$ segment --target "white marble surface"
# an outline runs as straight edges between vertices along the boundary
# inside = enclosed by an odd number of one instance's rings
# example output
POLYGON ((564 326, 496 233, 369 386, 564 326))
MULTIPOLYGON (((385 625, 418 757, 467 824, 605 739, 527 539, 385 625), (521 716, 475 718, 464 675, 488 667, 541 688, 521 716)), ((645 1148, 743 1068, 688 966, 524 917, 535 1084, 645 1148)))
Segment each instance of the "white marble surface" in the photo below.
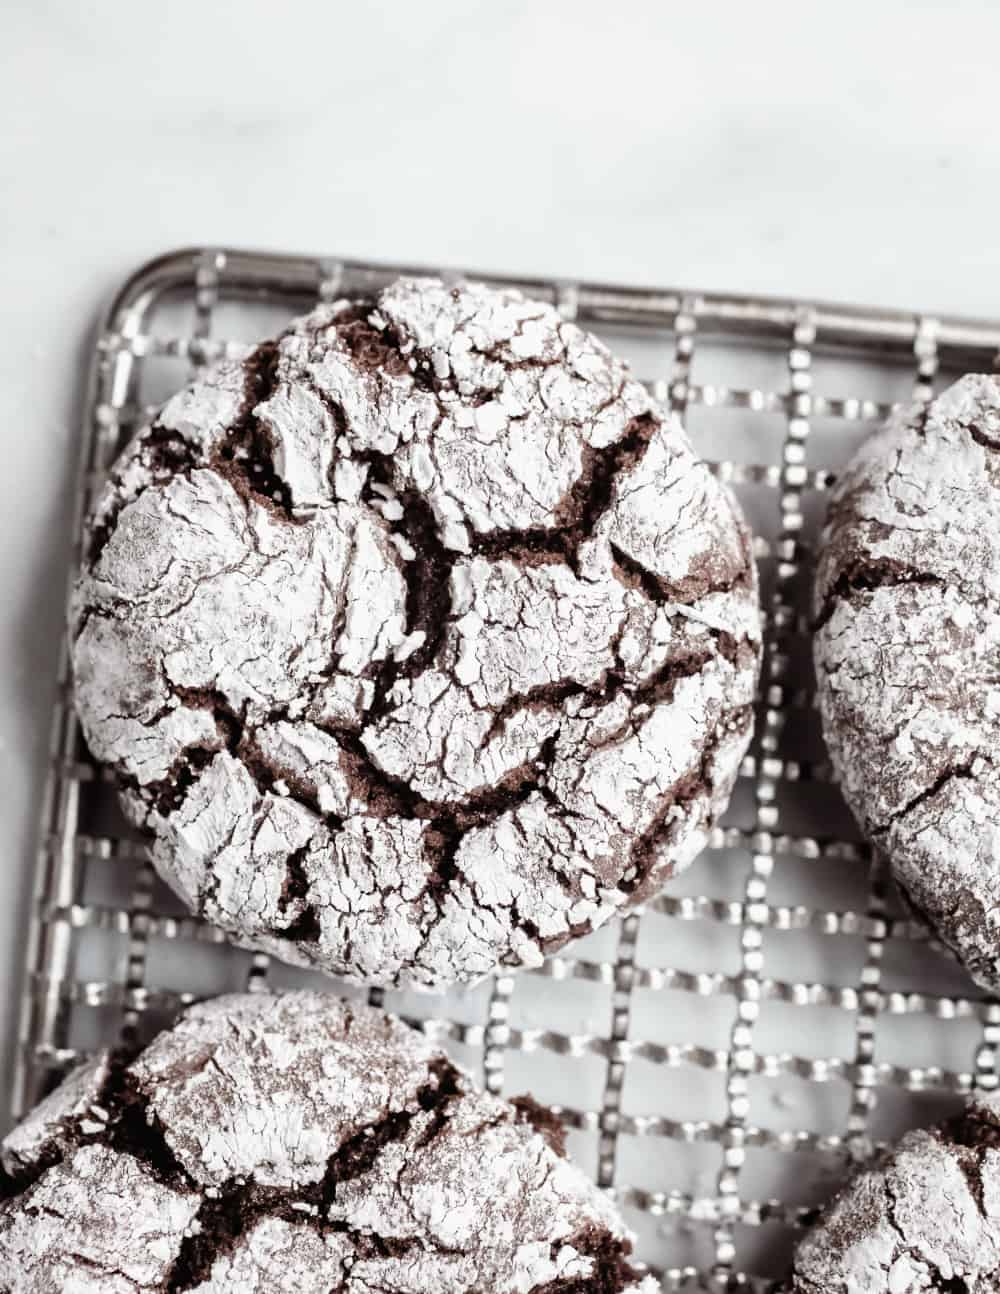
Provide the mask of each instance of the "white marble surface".
POLYGON ((0 930, 0 1058, 9 1052, 67 555, 68 483, 79 399, 79 367, 96 309, 121 277, 143 259, 181 243, 208 242, 818 296, 855 301, 1000 314, 999 174, 993 137, 1000 8, 993 1, 735 4, 572 0, 425 0, 417 4, 176 0, 167 6, 111 0, 7 0, 0 23, 0 376, 0 591, 6 609, 0 647, 0 809, 6 840, 0 930))

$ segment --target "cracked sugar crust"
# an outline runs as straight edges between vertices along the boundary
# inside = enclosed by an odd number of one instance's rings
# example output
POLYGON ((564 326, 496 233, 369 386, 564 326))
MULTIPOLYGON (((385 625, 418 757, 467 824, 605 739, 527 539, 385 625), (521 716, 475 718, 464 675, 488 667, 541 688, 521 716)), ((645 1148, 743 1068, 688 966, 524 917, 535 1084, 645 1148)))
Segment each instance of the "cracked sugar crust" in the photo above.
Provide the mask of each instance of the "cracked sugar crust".
POLYGON ((930 1129, 911 1132, 870 1167, 856 1176, 826 1209, 795 1252, 791 1294, 993 1294, 1000 1286, 1000 1096, 983 1094, 971 1098, 963 1114, 930 1129))
POLYGON ((7 1294, 268 1294, 279 1287, 307 1294, 442 1293, 446 1294, 655 1294, 656 1283, 631 1266, 631 1241, 605 1195, 564 1157, 552 1114, 527 1098, 508 1103, 483 1093, 425 1037, 380 1011, 320 993, 235 995, 196 1005, 139 1055, 104 1056, 77 1071, 4 1140, 0 1227, 0 1288, 7 1294))
POLYGON ((871 840, 888 857, 903 895, 983 986, 1000 987, 1000 764, 997 735, 1000 724, 1000 386, 994 377, 970 374, 927 406, 902 413, 861 449, 838 484, 830 506, 815 589, 815 662, 826 741, 846 799, 871 840))
POLYGON ((77 709, 92 752, 116 771, 131 820, 151 834, 154 865, 189 905, 246 945, 363 983, 432 987, 472 981, 502 966, 537 965, 544 955, 654 892, 698 852, 729 795, 749 734, 760 646, 756 580, 748 533, 734 500, 694 455, 686 438, 603 345, 547 307, 509 291, 404 278, 369 300, 325 305, 238 364, 223 365, 173 399, 118 460, 94 517, 70 620, 77 709))

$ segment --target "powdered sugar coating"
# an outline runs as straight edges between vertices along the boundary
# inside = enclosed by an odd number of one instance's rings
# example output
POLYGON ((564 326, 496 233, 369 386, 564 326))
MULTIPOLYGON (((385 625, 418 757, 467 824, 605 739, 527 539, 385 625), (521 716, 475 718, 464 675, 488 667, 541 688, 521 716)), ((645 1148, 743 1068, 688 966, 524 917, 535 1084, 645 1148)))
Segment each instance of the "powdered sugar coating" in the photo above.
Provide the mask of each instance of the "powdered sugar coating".
POLYGON ((145 1294, 166 1290, 173 1261, 201 1203, 197 1196, 181 1194, 160 1183, 135 1160, 101 1145, 85 1143, 50 1168, 13 1205, 7 1204, 0 1215, 0 1281, 10 1294, 145 1294))
POLYGON ((128 814, 153 835, 153 863, 189 904, 247 945, 368 984, 433 986, 472 981, 502 965, 528 965, 651 893, 695 855, 728 798, 748 737, 761 638, 749 537, 735 503, 617 359, 550 307, 486 287, 402 279, 367 301, 322 307, 238 365, 223 366, 172 400, 120 460, 98 508, 71 619, 77 705, 90 749, 119 773, 128 814))
MULTIPOLYGON (((226 997, 192 1008, 130 1064, 116 1066, 101 1095, 106 1125, 95 1134, 82 1127, 35 1147, 0 1207, 0 1288, 12 1290, 169 1294, 294 1289, 304 1294, 348 1294, 492 1291, 496 1294, 555 1294, 571 1280, 587 1281, 608 1294, 652 1294, 657 1286, 631 1268, 628 1238, 605 1195, 551 1146, 514 1106, 482 1093, 422 1036, 381 1012, 316 993, 226 997)), ((80 1078, 56 1104, 77 1106, 80 1078)))
POLYGON ((833 496, 817 578, 815 656, 826 740, 846 798, 875 845, 887 854, 903 892, 982 985, 1000 986, 1000 778, 997 737, 1000 720, 1000 386, 992 376, 969 375, 929 405, 897 417, 856 455, 833 496))
POLYGON ((110 1057, 108 1052, 101 1052, 93 1059, 82 1064, 69 1073, 59 1086, 36 1106, 21 1122, 6 1135, 0 1148, 0 1165, 7 1174, 15 1175, 36 1162, 44 1148, 57 1144, 70 1144, 81 1124, 84 1131, 99 1131, 107 1116, 100 1105, 100 1096, 108 1080, 110 1057))
POLYGON ((960 1290, 967 1294, 993 1294, 1000 1281, 1000 1118, 997 1096, 972 1099, 965 1114, 938 1127, 908 1133, 891 1152, 848 1184, 796 1250, 792 1294, 921 1294, 933 1291, 960 1290))
POLYGON ((168 1146, 200 1188, 221 1187, 233 1179, 253 1177, 259 1185, 292 1189, 322 1180, 331 1150, 380 1120, 413 1106, 427 1077, 427 1063, 436 1053, 420 1035, 392 1017, 373 1011, 360 1011, 319 994, 295 993, 262 1000, 253 995, 217 998, 186 1014, 174 1028, 159 1035, 129 1068, 148 1097, 148 1113, 160 1122, 168 1146), (191 1111, 202 1111, 211 1117, 192 1119, 191 1111))

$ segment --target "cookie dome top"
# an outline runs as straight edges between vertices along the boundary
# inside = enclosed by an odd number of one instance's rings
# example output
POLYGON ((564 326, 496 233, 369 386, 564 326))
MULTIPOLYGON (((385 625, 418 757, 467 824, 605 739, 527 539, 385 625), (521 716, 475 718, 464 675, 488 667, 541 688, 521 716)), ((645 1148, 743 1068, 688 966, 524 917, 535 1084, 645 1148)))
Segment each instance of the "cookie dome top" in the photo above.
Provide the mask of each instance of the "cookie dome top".
POLYGON ((234 995, 195 1006, 135 1058, 101 1056, 77 1072, 3 1141, 4 1199, 0 1206, 0 1287, 39 1294, 216 1294, 293 1289, 303 1294, 363 1294, 388 1287, 400 1294, 488 1289, 499 1294, 568 1289, 579 1279, 611 1294, 652 1294, 656 1283, 642 1280, 629 1262, 630 1242, 606 1197, 546 1139, 532 1124, 532 1103, 510 1104, 482 1093, 428 1041, 385 1013, 316 993, 234 995))
POLYGON ((695 854, 728 794, 747 740, 760 640, 749 537, 734 501, 607 347, 546 306, 509 291, 404 278, 369 299, 324 306, 239 362, 221 367, 173 399, 119 461, 97 513, 74 604, 72 635, 77 703, 90 748, 119 773, 129 814, 154 835, 154 863, 189 904, 247 944, 363 982, 436 985, 475 979, 500 965, 528 964, 654 890, 695 854))
POLYGON ((824 733, 847 800, 875 845, 889 857, 896 879, 911 902, 983 985, 1000 987, 1000 617, 1000 383, 991 375, 968 375, 929 404, 901 412, 860 450, 841 478, 831 502, 817 576, 815 654, 824 733))

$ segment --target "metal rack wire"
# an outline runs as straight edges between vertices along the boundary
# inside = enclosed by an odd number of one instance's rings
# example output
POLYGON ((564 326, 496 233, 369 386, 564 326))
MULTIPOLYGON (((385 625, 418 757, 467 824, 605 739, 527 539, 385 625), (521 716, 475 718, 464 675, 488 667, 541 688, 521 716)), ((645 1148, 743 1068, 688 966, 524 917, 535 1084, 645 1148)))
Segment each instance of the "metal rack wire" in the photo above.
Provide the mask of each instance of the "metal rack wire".
MULTIPOLYGON (((693 869, 651 903, 551 959, 538 972, 499 976, 474 991, 435 996, 373 991, 368 997, 419 1022, 498 1093, 528 1089, 561 1109, 575 1157, 617 1198, 639 1236, 638 1253, 668 1289, 775 1289, 797 1232, 850 1167, 885 1139, 952 1106, 964 1091, 996 1085, 1000 1005, 978 993, 947 956, 902 914, 880 868, 872 866, 832 783, 813 712, 807 590, 824 495, 851 450, 900 399, 926 399, 957 372, 992 367, 1000 345, 1000 324, 797 302, 537 279, 516 282, 632 355, 637 374, 687 423, 696 445, 742 496, 756 530, 767 628, 756 732, 731 808, 693 869)), ((146 1037, 193 997, 237 988, 322 981, 230 947, 219 933, 188 916, 155 876, 117 810, 112 782, 88 757, 73 714, 64 646, 41 825, 12 1105, 19 1115, 81 1054, 124 1033, 146 1037)), ((128 279, 96 335, 84 417, 76 521, 77 534, 110 462, 154 406, 213 358, 234 353, 317 300, 349 295, 418 268, 197 248, 165 256, 128 279)))

